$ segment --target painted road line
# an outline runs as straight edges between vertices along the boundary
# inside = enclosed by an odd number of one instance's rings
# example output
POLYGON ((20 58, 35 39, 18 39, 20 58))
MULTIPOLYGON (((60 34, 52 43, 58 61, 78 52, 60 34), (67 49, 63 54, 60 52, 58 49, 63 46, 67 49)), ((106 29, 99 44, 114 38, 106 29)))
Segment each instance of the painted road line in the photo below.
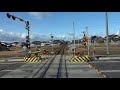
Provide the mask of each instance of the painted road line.
POLYGON ((95 67, 88 63, 91 67, 92 68, 94 68, 96 72, 97 73, 102 76, 102 77, 107 78, 107 76, 103 74, 100 70, 96 69, 95 67))
POLYGON ((90 64, 95 63, 102 63, 113 62, 120 62, 120 61, 104 61, 96 60, 92 62, 89 62, 90 64))
POLYGON ((0 62, 7 61, 23 61, 23 59, 8 59, 10 60, 6 59, 8 60, 0 60, 0 62))
POLYGON ((102 72, 120 72, 120 70, 99 70, 102 72))
POLYGON ((112 59, 120 59, 120 57, 99 57, 99 59, 103 59, 107 60, 112 59))

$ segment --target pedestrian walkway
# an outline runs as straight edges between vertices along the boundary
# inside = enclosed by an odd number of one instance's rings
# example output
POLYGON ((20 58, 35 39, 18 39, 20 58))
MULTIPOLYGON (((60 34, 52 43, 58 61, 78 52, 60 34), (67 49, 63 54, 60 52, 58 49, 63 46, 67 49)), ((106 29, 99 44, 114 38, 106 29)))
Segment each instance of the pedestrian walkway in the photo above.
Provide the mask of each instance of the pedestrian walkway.
POLYGON ((7 74, 1 77, 0 78, 25 78, 31 74, 34 70, 40 63, 29 63, 25 64, 21 66, 7 74))
POLYGON ((68 78, 106 78, 98 73, 100 72, 98 72, 86 62, 81 62, 79 63, 69 63, 67 64, 68 74, 68 78))

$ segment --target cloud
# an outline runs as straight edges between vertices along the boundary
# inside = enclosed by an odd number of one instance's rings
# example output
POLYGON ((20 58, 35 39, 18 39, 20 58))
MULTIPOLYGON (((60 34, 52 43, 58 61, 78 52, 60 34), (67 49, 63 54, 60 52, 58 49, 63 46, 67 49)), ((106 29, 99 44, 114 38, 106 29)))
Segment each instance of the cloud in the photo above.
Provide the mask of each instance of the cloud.
POLYGON ((46 17, 47 15, 48 17, 48 12, 29 12, 30 16, 32 16, 34 18, 38 19, 42 19, 46 17))
POLYGON ((120 35, 120 30, 119 30, 114 34, 119 35, 120 35))
MULTIPOLYGON (((12 40, 17 41, 26 41, 26 39, 27 33, 20 33, 8 32, 2 29, 0 29, 0 41, 14 41, 12 40)), ((31 43, 33 41, 47 41, 51 39, 51 37, 50 36, 37 33, 32 33, 31 31, 30 38, 31 43)), ((55 36, 54 34, 54 39, 65 39, 65 35, 59 35, 55 36)))
MULTIPOLYGON (((26 41, 26 38, 27 34, 25 33, 20 33, 8 32, 4 31, 6 30, 0 29, 0 41, 14 41, 12 40, 17 41, 26 41)), ((48 41, 49 39, 49 37, 45 35, 40 34, 36 34, 32 33, 30 35, 30 41, 48 41)))

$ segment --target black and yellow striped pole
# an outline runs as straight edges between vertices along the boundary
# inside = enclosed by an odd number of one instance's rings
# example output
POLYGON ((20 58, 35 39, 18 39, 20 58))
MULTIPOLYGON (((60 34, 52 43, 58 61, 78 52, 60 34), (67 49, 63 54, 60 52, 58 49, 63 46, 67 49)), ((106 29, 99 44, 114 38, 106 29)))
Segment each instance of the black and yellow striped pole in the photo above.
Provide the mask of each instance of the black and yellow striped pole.
POLYGON ((83 39, 84 51, 84 56, 86 54, 87 44, 87 38, 85 32, 84 33, 83 39))
POLYGON ((27 40, 26 41, 27 45, 26 46, 29 51, 30 49, 30 35, 29 31, 30 31, 29 21, 25 21, 26 27, 27 32, 28 30, 28 35, 26 37, 27 40))

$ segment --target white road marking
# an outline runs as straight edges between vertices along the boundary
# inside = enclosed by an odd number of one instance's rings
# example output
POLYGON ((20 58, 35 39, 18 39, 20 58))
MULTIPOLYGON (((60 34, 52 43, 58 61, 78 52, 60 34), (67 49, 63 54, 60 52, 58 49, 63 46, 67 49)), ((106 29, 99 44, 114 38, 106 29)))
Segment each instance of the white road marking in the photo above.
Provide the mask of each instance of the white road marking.
POLYGON ((88 63, 98 63, 109 62, 120 62, 120 61, 93 61, 88 63))
POLYGON ((120 72, 120 70, 100 70, 100 72, 120 72))
POLYGON ((24 61, 24 59, 11 59, 7 60, 0 60, 0 62, 9 61, 24 61))

